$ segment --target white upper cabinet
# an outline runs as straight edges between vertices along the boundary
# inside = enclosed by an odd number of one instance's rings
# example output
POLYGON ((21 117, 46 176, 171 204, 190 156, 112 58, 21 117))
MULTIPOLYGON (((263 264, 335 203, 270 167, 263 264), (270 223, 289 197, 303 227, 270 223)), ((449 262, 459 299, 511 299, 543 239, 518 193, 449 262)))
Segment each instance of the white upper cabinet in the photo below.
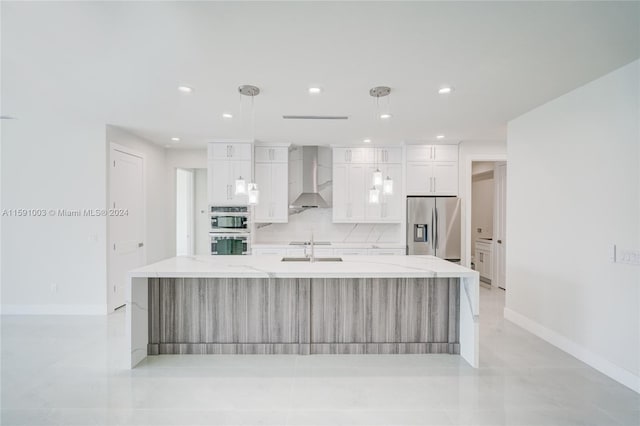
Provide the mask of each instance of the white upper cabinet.
POLYGON ((210 205, 225 206, 239 206, 246 205, 248 200, 246 195, 235 195, 235 181, 241 176, 248 184, 252 179, 251 144, 244 143, 234 144, 210 143, 208 146, 208 200, 210 205))
POLYGON ((288 170, 288 147, 273 147, 261 146, 255 148, 255 181, 260 192, 260 197, 259 202, 254 209, 254 221, 260 223, 281 223, 288 222, 288 191, 289 187, 288 170))
POLYGON ((407 162, 419 162, 442 161, 458 162, 458 145, 409 145, 407 148, 407 162))
POLYGON ((333 148, 333 223, 400 223, 402 219, 402 148, 390 147, 391 148, 333 148), (380 203, 372 204, 368 202, 369 191, 373 185, 373 173, 377 168, 381 169, 384 178, 389 177, 393 180, 393 194, 383 194, 380 186, 380 203))
POLYGON ((209 160, 247 160, 251 161, 252 143, 226 143, 216 142, 209 144, 208 155, 209 160))
POLYGON ((251 167, 251 161, 230 161, 208 160, 208 182, 209 204, 220 206, 239 206, 246 205, 248 200, 246 195, 235 195, 235 181, 241 176, 247 183, 252 180, 251 167))
POLYGON ((458 195, 458 145, 412 145, 407 147, 406 179, 407 191, 407 195, 458 195))
POLYGON ((370 163, 374 161, 374 150, 369 148, 333 148, 333 159, 334 163, 352 163, 363 164, 370 163))
POLYGON ((255 162, 266 163, 270 163, 274 162, 279 163, 288 163, 288 147, 277 147, 259 146, 255 148, 255 162))
POLYGON ((375 148, 375 155, 373 161, 382 164, 402 164, 402 148, 375 148))

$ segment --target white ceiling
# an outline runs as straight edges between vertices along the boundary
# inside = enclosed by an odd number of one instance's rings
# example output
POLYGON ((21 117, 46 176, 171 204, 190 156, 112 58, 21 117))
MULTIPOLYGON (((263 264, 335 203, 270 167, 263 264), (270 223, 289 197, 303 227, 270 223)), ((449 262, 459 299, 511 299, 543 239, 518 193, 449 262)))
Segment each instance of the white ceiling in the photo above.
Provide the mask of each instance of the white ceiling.
POLYGON ((255 138, 259 140, 298 143, 359 143, 367 136, 379 144, 434 139, 436 134, 446 134, 446 141, 506 139, 506 122, 533 108, 640 57, 640 2, 347 2, 287 3, 212 2, 10 3, 2 1, 2 113, 23 119, 54 108, 76 117, 118 125, 165 146, 173 135, 181 138, 181 147, 203 146, 207 140, 255 138), (375 118, 375 103, 367 91, 378 84, 391 86, 390 106, 394 118, 384 123, 375 118), (241 84, 256 84, 263 92, 255 100, 255 134, 251 131, 250 108, 246 98, 242 112, 237 87, 241 84), (283 121, 282 114, 348 114, 348 121, 283 121), (437 89, 446 83, 455 86, 455 92, 447 96, 438 95, 437 89), (324 88, 320 96, 310 96, 306 89, 313 84, 324 88), (194 87, 195 91, 187 96, 176 89, 181 83, 194 87), (221 119, 223 111, 235 114, 232 120, 221 119))

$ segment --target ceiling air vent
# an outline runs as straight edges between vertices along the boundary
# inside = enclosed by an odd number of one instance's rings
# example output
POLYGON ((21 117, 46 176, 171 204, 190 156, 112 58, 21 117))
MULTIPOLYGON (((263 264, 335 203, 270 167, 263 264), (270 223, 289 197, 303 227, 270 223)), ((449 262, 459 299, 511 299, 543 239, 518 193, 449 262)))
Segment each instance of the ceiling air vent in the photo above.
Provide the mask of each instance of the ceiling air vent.
POLYGON ((329 115, 283 115, 282 118, 285 119, 290 119, 311 120, 346 120, 350 117, 347 116, 329 115))

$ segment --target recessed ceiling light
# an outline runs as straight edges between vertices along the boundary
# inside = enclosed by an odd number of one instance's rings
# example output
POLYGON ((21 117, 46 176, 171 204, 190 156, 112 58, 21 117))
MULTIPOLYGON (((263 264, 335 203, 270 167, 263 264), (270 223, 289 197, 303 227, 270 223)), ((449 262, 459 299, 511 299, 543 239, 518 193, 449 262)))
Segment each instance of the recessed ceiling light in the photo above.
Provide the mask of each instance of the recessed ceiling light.
POLYGON ((439 94, 448 94, 452 92, 453 92, 454 89, 452 87, 448 86, 441 87, 438 91, 439 94))
POLYGON ((388 119, 392 117, 393 116, 389 113, 383 113, 378 116, 382 119, 388 119))
POLYGON ((310 87, 308 90, 309 94, 320 94, 322 91, 323 90, 319 87, 310 87))
POLYGON ((229 113, 223 113, 222 116, 224 119, 232 119, 233 117, 233 115, 229 113))
POLYGON ((170 139, 174 142, 179 142, 180 140, 180 138, 178 137, 173 137, 170 139))
POLYGON ((365 143, 371 143, 371 139, 367 138, 362 141, 365 143))
POLYGON ((444 139, 445 137, 444 135, 440 134, 441 135, 437 135, 436 138, 439 139, 444 139))
POLYGON ((193 92, 193 88, 191 87, 182 85, 178 87, 178 90, 184 93, 189 93, 193 92))

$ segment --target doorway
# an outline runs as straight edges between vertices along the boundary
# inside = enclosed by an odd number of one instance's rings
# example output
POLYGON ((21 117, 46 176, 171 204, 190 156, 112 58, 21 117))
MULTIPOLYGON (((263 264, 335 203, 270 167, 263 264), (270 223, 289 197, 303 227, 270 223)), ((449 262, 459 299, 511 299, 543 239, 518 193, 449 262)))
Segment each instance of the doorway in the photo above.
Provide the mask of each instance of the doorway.
POLYGON ((470 228, 469 236, 471 267, 479 272, 481 284, 489 288, 496 287, 506 290, 505 258, 506 246, 506 161, 471 161, 470 228))
POLYGON ((208 235, 209 231, 207 193, 207 170, 198 168, 193 169, 176 168, 176 256, 206 255, 209 251, 208 235))
POLYGON ((108 235, 108 250, 107 301, 109 312, 125 305, 125 291, 127 283, 127 271, 137 268, 145 264, 146 256, 144 245, 145 235, 145 216, 144 205, 145 201, 144 184, 144 159, 142 155, 115 144, 110 144, 109 185, 108 208, 113 210, 113 214, 107 215, 108 235))

